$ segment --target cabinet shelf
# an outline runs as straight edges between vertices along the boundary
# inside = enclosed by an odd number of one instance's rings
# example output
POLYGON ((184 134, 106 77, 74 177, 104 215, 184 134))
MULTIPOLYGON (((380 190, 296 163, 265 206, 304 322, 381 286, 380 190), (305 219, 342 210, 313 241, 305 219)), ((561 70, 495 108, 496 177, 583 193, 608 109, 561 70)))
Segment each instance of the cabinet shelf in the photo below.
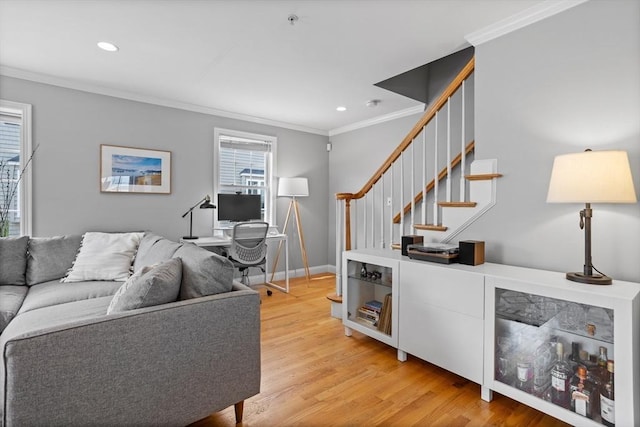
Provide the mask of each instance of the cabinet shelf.
POLYGON ((349 279, 359 280, 360 281, 391 288, 392 286, 392 282, 390 281, 385 281, 381 279, 373 279, 354 275, 352 276, 348 276, 349 279))

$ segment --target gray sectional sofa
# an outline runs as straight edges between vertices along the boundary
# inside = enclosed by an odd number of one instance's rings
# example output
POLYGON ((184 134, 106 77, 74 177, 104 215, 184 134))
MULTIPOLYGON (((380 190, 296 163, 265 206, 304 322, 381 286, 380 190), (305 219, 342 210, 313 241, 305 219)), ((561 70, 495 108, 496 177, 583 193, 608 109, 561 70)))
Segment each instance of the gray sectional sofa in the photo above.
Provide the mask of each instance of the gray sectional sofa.
MULTIPOLYGON (((142 277, 155 265, 179 258, 181 266, 178 288, 173 295, 176 301, 141 305, 137 302, 113 312, 114 295, 122 287, 123 281, 94 280, 65 283, 60 281, 74 264, 83 240, 83 236, 66 236, 47 238, 0 238, 0 349, 3 353, 0 368, 0 426, 79 426, 96 425, 119 426, 184 426, 232 405, 236 406, 236 421, 241 422, 243 401, 260 392, 260 302, 258 293, 233 280, 233 268, 229 261, 190 243, 180 244, 147 232, 140 239, 131 267, 135 275, 142 277)), ((139 298, 147 298, 146 290, 139 298)))

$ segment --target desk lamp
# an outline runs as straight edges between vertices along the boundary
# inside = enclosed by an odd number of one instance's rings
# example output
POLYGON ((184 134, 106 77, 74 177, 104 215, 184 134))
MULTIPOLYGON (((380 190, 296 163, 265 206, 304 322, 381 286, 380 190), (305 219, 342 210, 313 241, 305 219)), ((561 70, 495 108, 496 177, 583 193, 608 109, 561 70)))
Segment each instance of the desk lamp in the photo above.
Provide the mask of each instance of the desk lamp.
POLYGON ((578 272, 565 274, 568 280, 585 284, 609 285, 613 282, 610 277, 600 273, 592 264, 591 251, 591 222, 592 214, 591 203, 633 203, 637 201, 627 153, 623 151, 593 151, 587 148, 586 152, 562 155, 555 157, 548 191, 547 202, 554 203, 585 203, 585 208, 580 211, 580 228, 585 230, 585 260, 582 274, 578 272), (594 274, 592 270, 596 270, 599 274, 594 274))
MULTIPOLYGON (((293 210, 295 217, 301 251, 302 259, 304 265, 306 278, 310 280, 310 275, 300 216, 298 206, 297 197, 305 197, 309 196, 308 178, 304 177, 293 177, 289 178, 279 177, 277 197, 291 197, 291 199, 283 229, 283 233, 286 233, 287 227, 293 210)), ((281 248, 282 242, 280 242, 273 266, 271 280, 273 279, 281 248)))
POLYGON ((183 236, 183 239, 191 240, 199 238, 192 235, 192 220, 193 210, 199 205, 200 209, 214 209, 217 207, 211 203, 210 195, 206 195, 204 198, 199 201, 186 212, 182 216, 182 218, 189 214, 190 216, 190 221, 189 236, 183 236))

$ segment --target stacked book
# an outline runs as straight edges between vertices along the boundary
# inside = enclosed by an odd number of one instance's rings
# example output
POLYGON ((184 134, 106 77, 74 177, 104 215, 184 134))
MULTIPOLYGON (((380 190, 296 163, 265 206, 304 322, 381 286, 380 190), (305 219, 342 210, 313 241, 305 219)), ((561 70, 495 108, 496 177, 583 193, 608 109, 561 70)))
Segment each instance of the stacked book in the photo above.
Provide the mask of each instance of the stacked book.
POLYGON ((376 300, 372 300, 367 302, 362 306, 358 310, 357 316, 357 320, 361 322, 370 326, 377 327, 379 322, 381 311, 383 304, 382 302, 376 300))
POLYGON ((391 322, 392 300, 392 294, 390 293, 385 296, 384 302, 381 307, 379 319, 377 327, 379 331, 391 336, 391 322))

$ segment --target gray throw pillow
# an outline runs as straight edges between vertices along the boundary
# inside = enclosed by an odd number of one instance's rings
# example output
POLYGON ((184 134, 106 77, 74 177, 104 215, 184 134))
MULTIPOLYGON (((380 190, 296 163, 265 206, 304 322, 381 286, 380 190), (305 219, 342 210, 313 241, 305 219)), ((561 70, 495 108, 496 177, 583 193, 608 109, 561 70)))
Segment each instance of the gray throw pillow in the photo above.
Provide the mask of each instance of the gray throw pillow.
POLYGON ((20 237, 8 237, 0 238, 0 285, 26 285, 25 274, 27 262, 27 249, 29 238, 27 235, 20 237))
POLYGON ((115 313, 163 304, 176 301, 179 293, 182 275, 182 262, 180 258, 174 258, 157 265, 144 267, 130 277, 118 290, 114 296, 107 310, 107 314, 115 313))
POLYGON ((145 233, 145 234, 140 243, 133 265, 133 271, 136 272, 141 268, 148 265, 152 265, 170 259, 181 245, 181 244, 156 235, 152 233, 145 233))
POLYGON ((59 279, 65 276, 68 271, 72 266, 78 252, 82 239, 82 235, 70 235, 64 236, 33 238, 29 239, 26 275, 26 282, 29 286, 48 281, 59 279))
POLYGON ((207 250, 190 243, 186 243, 176 251, 174 257, 182 258, 183 268, 183 274, 182 283, 180 291, 180 300, 185 300, 231 291, 232 287, 234 268, 232 263, 227 259, 207 250))

